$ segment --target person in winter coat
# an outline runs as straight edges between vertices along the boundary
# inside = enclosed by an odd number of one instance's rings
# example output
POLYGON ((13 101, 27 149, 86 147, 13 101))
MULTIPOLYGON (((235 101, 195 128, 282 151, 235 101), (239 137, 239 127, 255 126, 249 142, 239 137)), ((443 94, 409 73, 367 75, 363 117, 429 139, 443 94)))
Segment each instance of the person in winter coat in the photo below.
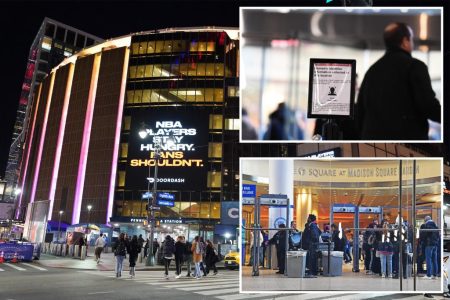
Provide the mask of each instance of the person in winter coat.
POLYGON ((167 235, 165 238, 164 242, 163 251, 163 255, 165 267, 165 278, 169 280, 169 274, 168 274, 170 263, 175 257, 175 245, 174 240, 169 236, 171 235, 167 235))
POLYGON ((212 268, 214 272, 213 275, 217 275, 218 272, 215 264, 218 260, 217 250, 214 247, 210 240, 207 240, 206 243, 207 244, 206 249, 205 259, 206 267, 206 273, 209 274, 209 272, 212 268))
POLYGON ((202 262, 200 263, 200 267, 203 272, 203 273, 206 278, 207 274, 205 264, 203 263, 205 259, 206 249, 206 243, 204 241, 203 237, 200 237, 199 240, 199 242, 202 254, 202 262))
POLYGON ((393 245, 390 240, 389 225, 386 221, 383 225, 382 237, 380 241, 377 246, 377 250, 379 254, 381 262, 381 269, 382 279, 387 277, 392 278, 393 276, 392 267, 393 245))
POLYGON ((147 238, 144 248, 144 258, 146 258, 148 254, 149 244, 150 246, 149 242, 150 243, 148 238, 147 238))
POLYGON ((186 246, 183 240, 183 238, 182 236, 178 236, 175 245, 175 254, 176 274, 176 278, 180 278, 181 274, 181 270, 183 262, 183 257, 185 252, 185 248, 186 246))
POLYGON ((200 279, 202 276, 201 269, 200 265, 202 261, 202 254, 200 242, 200 238, 201 237, 197 236, 193 239, 195 240, 192 242, 191 250, 193 254, 193 261, 195 265, 195 270, 194 277, 196 277, 196 279, 200 279))
POLYGON ((119 236, 119 238, 113 246, 112 249, 114 253, 116 260, 116 269, 115 267, 116 274, 116 278, 121 277, 121 275, 123 267, 123 260, 125 259, 126 255, 127 248, 127 244, 125 240, 125 235, 126 234, 122 233, 119 236))
POLYGON ((269 244, 273 244, 276 246, 277 254, 278 268, 280 269, 275 273, 280 274, 284 274, 285 270, 285 262, 286 254, 287 248, 286 250, 287 236, 288 235, 287 231, 283 229, 286 228, 286 224, 279 224, 279 226, 280 230, 269 240, 269 244))
POLYGON ((317 273, 317 267, 318 263, 317 250, 318 245, 320 236, 321 235, 321 231, 318 226, 316 221, 316 217, 313 213, 308 216, 309 230, 309 247, 308 251, 307 256, 309 256, 309 269, 310 275, 309 273, 308 277, 316 277, 317 273))
POLYGON ((425 224, 424 229, 429 230, 437 230, 435 231, 426 231, 424 235, 425 241, 425 252, 426 262, 427 276, 424 278, 431 279, 435 279, 438 275, 438 269, 439 271, 437 255, 438 247, 440 243, 440 238, 437 225, 431 218, 430 216, 425 216, 425 224))
POLYGON ((184 236, 183 235, 183 239, 185 243, 184 261, 186 262, 187 272, 186 278, 191 276, 191 268, 194 264, 193 259, 193 253, 191 247, 192 249, 192 243, 186 240, 184 236))
POLYGON ((129 256, 130 278, 134 278, 135 276, 135 268, 137 259, 139 254, 141 250, 141 246, 138 239, 136 235, 134 235, 128 246, 127 253, 128 251, 129 256))

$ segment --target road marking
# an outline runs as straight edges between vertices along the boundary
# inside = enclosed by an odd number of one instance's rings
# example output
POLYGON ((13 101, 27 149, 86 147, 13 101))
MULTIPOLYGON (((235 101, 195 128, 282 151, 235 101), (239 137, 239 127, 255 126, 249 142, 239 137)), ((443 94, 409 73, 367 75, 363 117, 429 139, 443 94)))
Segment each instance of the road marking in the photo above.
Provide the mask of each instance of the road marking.
POLYGON ((113 292, 115 291, 106 291, 104 292, 96 292, 88 293, 88 295, 104 294, 114 293, 113 292))
MULTIPOLYGON (((239 294, 228 295, 220 296, 216 296, 216 298, 218 298, 222 300, 237 300, 253 298, 265 298, 274 299, 274 295, 262 294, 243 294, 239 293, 239 294)), ((299 297, 298 299, 304 299, 299 297)), ((275 299, 279 299, 277 298, 275 298, 275 299)))
MULTIPOLYGON (((145 281, 142 282, 148 282, 148 284, 150 284, 157 285, 155 284, 173 287, 177 287, 179 285, 184 285, 189 284, 189 285, 201 283, 202 284, 221 283, 233 283, 233 280, 193 280, 188 282, 174 281, 169 281, 165 282, 164 280, 159 280, 151 282, 149 280, 145 281)), ((236 283, 240 282, 238 280, 234 280, 235 284, 236 283)))
POLYGON ((9 263, 6 263, 5 265, 20 271, 26 271, 26 269, 19 267, 9 263))
POLYGON ((47 269, 40 267, 30 264, 26 263, 21 263, 24 265, 34 268, 38 270, 45 271, 47 271, 47 269))
POLYGON ((234 293, 239 292, 239 289, 237 288, 231 288, 227 289, 224 289, 208 291, 203 291, 197 292, 195 293, 203 295, 207 296, 220 295, 230 293, 234 293))
MULTIPOLYGON (((196 282, 185 283, 177 285, 171 285, 166 287, 175 288, 192 287, 196 286, 201 287, 212 285, 218 285, 221 287, 232 285, 237 287, 239 286, 239 282, 237 281, 231 282, 233 281, 225 282, 208 282, 204 281, 202 282, 194 281, 196 282)), ((167 286, 166 285, 162 283, 161 285, 163 286, 167 286)))
POLYGON ((5 271, 4 269, 0 268, 0 272, 5 271))
MULTIPOLYGON (((195 291, 200 289, 201 290, 209 290, 213 289, 222 288, 226 285, 222 284, 220 285, 208 285, 196 286, 180 288, 178 289, 185 291, 195 291)), ((239 287, 238 285, 234 286, 227 285, 227 287, 233 287, 238 289, 239 287)))

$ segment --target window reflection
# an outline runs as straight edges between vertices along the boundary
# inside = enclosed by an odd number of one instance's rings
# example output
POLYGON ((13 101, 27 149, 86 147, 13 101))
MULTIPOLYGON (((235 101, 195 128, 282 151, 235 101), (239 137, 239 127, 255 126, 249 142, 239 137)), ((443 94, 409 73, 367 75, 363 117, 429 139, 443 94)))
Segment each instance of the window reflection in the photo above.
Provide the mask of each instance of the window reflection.
POLYGON ((184 90, 180 89, 157 89, 135 90, 127 91, 127 104, 151 103, 164 102, 223 102, 223 90, 221 89, 205 88, 207 89, 188 89, 184 90))

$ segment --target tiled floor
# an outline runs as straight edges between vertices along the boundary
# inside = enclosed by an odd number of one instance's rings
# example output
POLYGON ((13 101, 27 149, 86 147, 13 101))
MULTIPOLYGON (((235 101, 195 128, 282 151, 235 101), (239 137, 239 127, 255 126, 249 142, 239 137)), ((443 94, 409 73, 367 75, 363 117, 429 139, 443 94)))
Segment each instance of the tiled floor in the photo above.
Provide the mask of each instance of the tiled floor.
MULTIPOLYGON (((291 278, 281 275, 275 274, 275 270, 260 269, 260 276, 252 276, 252 271, 251 267, 243 267, 242 274, 242 292, 259 291, 343 291, 388 292, 396 292, 400 291, 400 280, 396 279, 382 278, 377 275, 366 275, 364 271, 357 273, 351 272, 351 265, 344 265, 342 276, 334 277, 327 277, 319 276, 316 278, 291 278)), ((439 292, 442 287, 441 277, 434 280, 422 278, 416 278, 416 291, 439 292)), ((402 291, 414 291, 414 283, 412 278, 402 280, 402 291)))

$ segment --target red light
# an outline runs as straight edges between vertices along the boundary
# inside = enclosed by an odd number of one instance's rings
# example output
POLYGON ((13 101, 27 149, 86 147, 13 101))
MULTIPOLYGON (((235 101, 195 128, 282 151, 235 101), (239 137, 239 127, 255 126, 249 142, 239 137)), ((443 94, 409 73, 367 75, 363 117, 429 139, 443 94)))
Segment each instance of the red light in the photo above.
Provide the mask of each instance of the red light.
POLYGON ((291 39, 287 40, 272 40, 271 42, 271 46, 274 47, 283 48, 297 46, 300 44, 299 40, 294 39, 291 39))

